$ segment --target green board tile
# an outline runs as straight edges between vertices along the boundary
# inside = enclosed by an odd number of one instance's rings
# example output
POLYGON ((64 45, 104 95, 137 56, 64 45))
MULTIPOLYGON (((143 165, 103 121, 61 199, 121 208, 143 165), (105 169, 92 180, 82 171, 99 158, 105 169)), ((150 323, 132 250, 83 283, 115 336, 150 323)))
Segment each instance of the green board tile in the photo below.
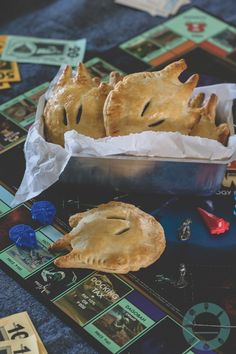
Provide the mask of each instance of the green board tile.
POLYGON ((228 26, 222 31, 218 33, 209 39, 209 43, 210 42, 230 53, 236 49, 236 29, 230 26, 228 26))
POLYGON ((218 33, 224 30, 227 26, 227 24, 219 20, 212 16, 205 13, 195 8, 185 12, 181 15, 174 18, 166 22, 165 26, 170 29, 191 40, 197 43, 204 41, 218 33))

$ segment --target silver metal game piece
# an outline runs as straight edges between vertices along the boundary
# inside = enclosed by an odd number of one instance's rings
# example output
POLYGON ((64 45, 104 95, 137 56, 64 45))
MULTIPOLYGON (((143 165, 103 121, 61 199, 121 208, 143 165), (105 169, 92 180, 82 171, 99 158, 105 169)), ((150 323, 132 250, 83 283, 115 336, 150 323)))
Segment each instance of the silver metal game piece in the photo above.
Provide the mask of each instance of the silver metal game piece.
POLYGON ((155 282, 158 284, 159 288, 163 288, 166 286, 173 286, 173 287, 181 289, 186 287, 188 284, 187 280, 186 279, 186 273, 187 275, 186 267, 184 263, 181 263, 179 266, 178 271, 179 269, 179 274, 177 279, 175 279, 168 277, 163 274, 159 274, 155 275, 155 282))
POLYGON ((184 241, 186 241, 190 239, 191 233, 190 225, 192 222, 193 221, 189 218, 187 218, 178 229, 179 233, 178 234, 179 240, 184 241))
POLYGON ((178 288, 185 288, 188 284, 186 278, 186 267, 184 263, 181 263, 179 267, 179 279, 175 282, 174 286, 178 288))

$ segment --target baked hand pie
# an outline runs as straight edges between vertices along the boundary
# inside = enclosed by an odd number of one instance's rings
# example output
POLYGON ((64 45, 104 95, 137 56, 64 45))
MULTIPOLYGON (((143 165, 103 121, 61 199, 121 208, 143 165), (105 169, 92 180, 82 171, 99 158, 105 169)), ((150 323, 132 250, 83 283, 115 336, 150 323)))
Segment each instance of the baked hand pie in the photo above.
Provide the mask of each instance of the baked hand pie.
POLYGON ((72 69, 70 66, 66 66, 53 91, 53 94, 46 104, 43 116, 45 137, 47 141, 64 146, 64 134, 65 132, 73 129, 82 134, 95 138, 100 138, 105 137, 106 133, 105 132, 103 116, 103 106, 108 94, 113 87, 121 78, 119 74, 114 72, 110 74, 110 80, 109 84, 101 83, 99 78, 92 78, 84 65, 81 62, 78 67, 75 77, 72 77, 72 69))
POLYGON ((73 228, 71 232, 67 234, 50 246, 50 250, 57 251, 65 249, 70 250, 70 253, 59 257, 54 262, 58 267, 67 268, 88 268, 104 272, 125 273, 132 271, 136 271, 153 263, 161 256, 165 248, 165 238, 162 226, 157 222, 155 218, 137 208, 133 205, 120 202, 110 202, 106 204, 102 204, 91 210, 73 215, 69 220, 69 224, 73 228))
MULTIPOLYGON (((213 93, 209 98, 207 103, 202 108, 200 121, 195 126, 192 130, 190 134, 192 136, 198 136, 202 137, 216 140, 222 143, 223 145, 227 145, 228 140, 230 133, 229 127, 227 123, 223 123, 216 126, 215 120, 216 116, 217 96, 213 93)), ((191 105, 194 107, 201 107, 203 103, 205 96, 203 93, 199 93, 196 97, 192 99, 191 105)))
POLYGON ((109 94, 105 102, 104 109, 104 122, 107 135, 115 136, 141 132, 150 130, 159 131, 177 131, 183 134, 189 134, 200 118, 200 109, 197 107, 191 107, 189 103, 191 95, 199 80, 199 76, 196 74, 190 77, 185 83, 181 83, 178 78, 181 73, 187 68, 186 64, 184 60, 180 60, 169 65, 160 71, 154 72, 143 72, 127 75, 115 87, 109 94))

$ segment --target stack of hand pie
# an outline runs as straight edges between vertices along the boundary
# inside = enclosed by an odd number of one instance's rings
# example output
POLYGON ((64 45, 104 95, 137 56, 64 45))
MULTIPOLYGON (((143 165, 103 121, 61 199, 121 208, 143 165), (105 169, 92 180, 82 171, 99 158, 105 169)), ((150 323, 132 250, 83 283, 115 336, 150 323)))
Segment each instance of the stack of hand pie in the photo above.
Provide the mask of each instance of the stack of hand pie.
POLYGON ((186 135, 205 137, 216 140, 226 145, 230 134, 229 127, 226 123, 215 125, 217 98, 213 93, 205 103, 203 92, 192 98, 192 93, 198 82, 199 77, 196 73, 183 83, 177 79, 187 66, 184 60, 180 60, 169 65, 160 71, 152 72, 141 72, 128 75, 124 77, 115 72, 111 72, 109 83, 103 83, 97 78, 92 78, 82 63, 78 66, 76 75, 72 77, 71 67, 67 66, 58 81, 54 89, 54 93, 46 104, 44 111, 44 123, 46 140, 64 146, 64 132, 74 129, 82 134, 95 138, 101 138, 107 136, 113 136, 126 135, 150 130, 155 131, 164 131, 179 132, 186 135))

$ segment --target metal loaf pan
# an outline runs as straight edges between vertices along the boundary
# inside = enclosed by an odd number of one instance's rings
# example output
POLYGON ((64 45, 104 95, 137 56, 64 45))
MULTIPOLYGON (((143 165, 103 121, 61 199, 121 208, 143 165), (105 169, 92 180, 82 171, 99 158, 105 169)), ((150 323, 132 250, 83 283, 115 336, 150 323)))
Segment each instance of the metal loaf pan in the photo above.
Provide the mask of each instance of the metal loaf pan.
POLYGON ((221 183, 224 177, 228 161, 217 161, 176 159, 165 159, 146 157, 142 157, 119 155, 120 156, 98 157, 92 157, 86 156, 76 157, 72 157, 60 178, 60 182, 71 183, 86 188, 93 187, 107 190, 109 189, 123 192, 173 194, 187 194, 207 196, 213 194, 220 189, 221 183))

